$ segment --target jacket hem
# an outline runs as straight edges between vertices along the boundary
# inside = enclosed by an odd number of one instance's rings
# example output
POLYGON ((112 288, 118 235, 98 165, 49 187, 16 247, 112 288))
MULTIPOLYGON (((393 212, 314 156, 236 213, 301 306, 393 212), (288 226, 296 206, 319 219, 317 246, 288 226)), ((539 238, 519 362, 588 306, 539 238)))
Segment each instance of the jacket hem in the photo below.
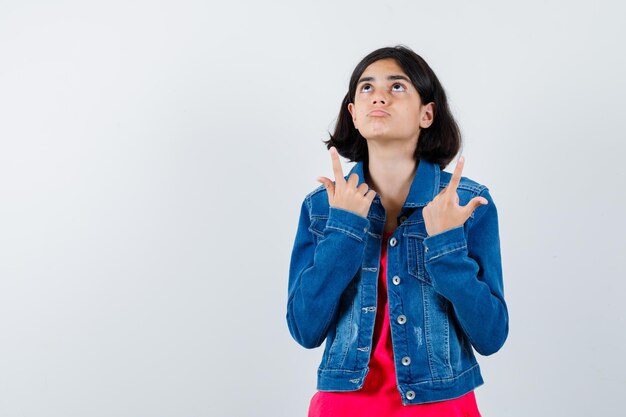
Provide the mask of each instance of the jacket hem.
POLYGON ((402 395, 402 401, 403 405, 421 404, 448 400, 457 398, 484 384, 480 371, 479 364, 475 365, 456 377, 447 379, 426 381, 414 384, 400 384, 398 388, 402 395), (415 397, 410 401, 407 397, 407 393, 412 391, 415 397))
MULTIPOLYGON (((442 401, 457 398, 484 384, 478 363, 459 375, 452 378, 425 381, 416 383, 402 383, 398 385, 403 405, 419 404, 442 401), (410 401, 407 397, 408 392, 412 398, 410 401)), ((334 369, 318 369, 317 390, 322 391, 332 392, 357 391, 362 387, 369 368, 355 371, 334 369)))

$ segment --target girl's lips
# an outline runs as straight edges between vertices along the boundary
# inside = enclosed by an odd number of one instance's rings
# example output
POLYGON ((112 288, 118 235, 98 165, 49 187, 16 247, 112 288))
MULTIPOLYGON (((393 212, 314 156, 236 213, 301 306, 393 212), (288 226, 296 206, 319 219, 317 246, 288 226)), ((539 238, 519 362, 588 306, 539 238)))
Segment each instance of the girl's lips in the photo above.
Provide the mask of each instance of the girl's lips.
POLYGON ((388 116, 390 115, 386 112, 382 110, 373 110, 368 113, 368 116, 388 116))

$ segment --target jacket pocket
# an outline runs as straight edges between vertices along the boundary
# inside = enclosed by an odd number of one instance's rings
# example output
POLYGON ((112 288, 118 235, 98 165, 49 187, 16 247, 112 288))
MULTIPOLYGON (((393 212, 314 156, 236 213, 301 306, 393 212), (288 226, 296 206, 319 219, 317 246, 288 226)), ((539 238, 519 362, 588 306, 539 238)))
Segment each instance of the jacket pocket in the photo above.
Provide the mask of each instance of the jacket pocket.
POLYGON ((452 377, 454 373, 451 364, 450 355, 450 325, 448 316, 451 312, 451 306, 447 300, 436 292, 432 286, 424 284, 421 285, 423 297, 425 328, 425 337, 431 374, 432 378, 436 379, 452 377))
POLYGON ((407 269, 409 274, 417 278, 424 283, 431 284, 431 280, 425 269, 424 262, 424 249, 423 242, 426 236, 425 234, 408 231, 405 235, 406 237, 407 259, 407 269))

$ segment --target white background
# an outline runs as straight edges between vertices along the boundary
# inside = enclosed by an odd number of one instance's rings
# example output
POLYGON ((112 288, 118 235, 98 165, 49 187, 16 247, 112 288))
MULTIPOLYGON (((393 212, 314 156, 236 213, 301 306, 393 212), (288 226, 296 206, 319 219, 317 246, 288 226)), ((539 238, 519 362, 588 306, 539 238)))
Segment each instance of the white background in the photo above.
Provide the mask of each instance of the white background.
POLYGON ((499 212, 506 300, 510 311, 510 335, 504 347, 491 357, 478 356, 486 383, 475 391, 483 416, 620 416, 626 384, 625 290, 624 149, 625 48, 624 9, 617 1, 432 2, 312 1, 306 2, 114 1, 0 1, 0 416, 305 416, 322 350, 305 350, 290 337, 285 320, 289 259, 302 198, 317 185, 316 175, 332 176, 330 157, 322 143, 333 126, 353 68, 364 55, 379 47, 406 44, 427 60, 442 82, 464 136, 465 175, 489 187, 499 212))

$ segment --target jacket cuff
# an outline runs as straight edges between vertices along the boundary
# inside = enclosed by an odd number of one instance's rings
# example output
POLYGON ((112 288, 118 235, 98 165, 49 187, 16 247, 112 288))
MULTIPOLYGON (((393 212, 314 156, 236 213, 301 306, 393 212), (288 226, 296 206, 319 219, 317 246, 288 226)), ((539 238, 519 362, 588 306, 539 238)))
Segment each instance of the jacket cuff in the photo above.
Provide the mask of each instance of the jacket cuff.
POLYGON ((465 236, 463 224, 447 230, 427 237, 423 240, 424 252, 424 261, 428 262, 446 254, 467 249, 467 242, 465 236))
POLYGON ((336 230, 348 235, 360 241, 364 241, 368 230, 369 230, 369 219, 361 216, 351 211, 336 207, 331 206, 329 210, 329 217, 326 224, 326 229, 336 230))

